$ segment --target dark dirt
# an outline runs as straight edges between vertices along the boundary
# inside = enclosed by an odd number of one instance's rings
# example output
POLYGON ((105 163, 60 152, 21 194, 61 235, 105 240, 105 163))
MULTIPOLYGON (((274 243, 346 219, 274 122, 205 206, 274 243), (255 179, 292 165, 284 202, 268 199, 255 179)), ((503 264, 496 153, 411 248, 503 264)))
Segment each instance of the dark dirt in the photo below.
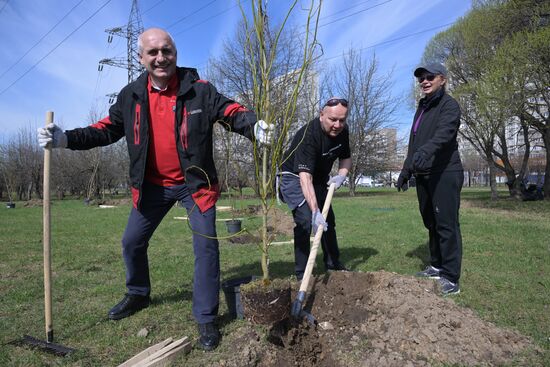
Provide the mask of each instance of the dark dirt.
POLYGON ((222 344, 231 345, 230 351, 222 347, 218 351, 220 359, 211 365, 228 367, 261 366, 298 366, 302 367, 367 366, 500 366, 513 363, 520 366, 534 366, 538 350, 530 339, 514 331, 503 329, 481 319, 469 309, 456 305, 452 299, 442 297, 437 294, 434 281, 421 279, 382 271, 369 273, 347 272, 331 272, 313 279, 305 309, 313 314, 319 324, 310 326, 307 322, 292 324, 288 319, 274 326, 267 332, 251 324, 246 324, 224 336, 222 344))
POLYGON ((265 287, 262 279, 251 282, 240 287, 240 298, 246 319, 254 323, 264 325, 272 325, 286 319, 290 316, 290 307, 292 295, 291 285, 289 280, 285 280, 278 279, 271 283, 271 286, 265 287))

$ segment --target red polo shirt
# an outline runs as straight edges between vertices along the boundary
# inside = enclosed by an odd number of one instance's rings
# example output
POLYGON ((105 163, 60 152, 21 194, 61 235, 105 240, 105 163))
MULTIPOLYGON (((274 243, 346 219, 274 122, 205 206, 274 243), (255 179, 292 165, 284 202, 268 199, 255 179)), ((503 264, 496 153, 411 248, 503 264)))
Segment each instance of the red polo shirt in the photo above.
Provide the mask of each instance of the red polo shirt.
MULTIPOLYGON (((179 86, 179 81, 176 74, 170 80, 166 88, 163 90, 156 89, 151 82, 150 77, 148 82, 149 112, 150 127, 149 130, 149 143, 145 177, 145 180, 159 186, 173 186, 185 183, 185 176, 181 169, 176 143, 176 130, 175 125, 176 121, 175 117, 177 93, 179 86)), ((195 202, 202 212, 214 206, 219 196, 219 192, 218 185, 213 185, 209 188, 202 188, 197 192, 192 195, 195 202)))

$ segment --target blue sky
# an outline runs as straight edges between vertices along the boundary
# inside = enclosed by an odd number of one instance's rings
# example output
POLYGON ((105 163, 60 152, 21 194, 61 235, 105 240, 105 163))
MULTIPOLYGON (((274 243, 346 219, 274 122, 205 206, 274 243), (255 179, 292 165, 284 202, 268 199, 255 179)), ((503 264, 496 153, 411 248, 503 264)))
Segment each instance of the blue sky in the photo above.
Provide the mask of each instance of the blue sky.
MULTIPOLYGON (((98 61, 104 58, 125 57, 126 49, 125 39, 116 37, 108 44, 105 30, 127 24, 132 0, 0 0, 0 32, 3 42, 0 52, 0 144, 22 129, 34 129, 43 124, 47 109, 54 111, 56 121, 66 129, 85 125, 90 122, 90 110, 105 113, 109 105, 106 95, 120 90, 128 81, 125 69, 107 66, 99 73, 98 61)), ((394 95, 405 95, 413 83, 412 71, 419 62, 425 46, 433 36, 467 13, 471 6, 471 0, 324 0, 318 36, 324 50, 324 57, 331 65, 340 62, 342 53, 351 48, 360 49, 367 61, 375 51, 383 74, 394 68, 394 95)), ((209 57, 219 55, 223 41, 232 35, 241 15, 235 0, 138 0, 144 28, 153 26, 167 28, 174 38, 178 47, 178 65, 198 68, 203 74, 209 57)), ((277 21, 291 0, 270 0, 269 4, 270 16, 277 21)), ((404 103, 397 116, 397 126, 404 131, 409 126, 412 113, 404 103)), ((299 24, 304 15, 299 6, 291 21, 299 24)), ((250 0, 242 0, 244 8, 250 7, 250 0)), ((310 1, 300 0, 306 5, 310 1)))

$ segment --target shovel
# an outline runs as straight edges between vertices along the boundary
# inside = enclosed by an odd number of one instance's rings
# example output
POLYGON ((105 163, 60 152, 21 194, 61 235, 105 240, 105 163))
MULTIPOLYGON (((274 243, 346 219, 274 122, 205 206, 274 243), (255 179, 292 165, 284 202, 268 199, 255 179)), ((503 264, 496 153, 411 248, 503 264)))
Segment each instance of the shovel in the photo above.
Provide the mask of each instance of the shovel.
MULTIPOLYGON (((300 288, 295 301, 292 303, 291 316, 297 319, 306 318, 309 323, 315 324, 315 319, 313 315, 303 310, 303 304, 315 262, 318 249, 324 231, 323 226, 319 226, 315 234, 312 247, 311 248, 304 274, 301 283, 300 288)), ((335 190, 335 185, 333 182, 329 187, 327 195, 323 206, 322 213, 323 217, 326 218, 330 207, 333 194, 335 190)))
MULTIPOLYGON (((52 315, 51 304, 52 306, 51 287, 51 266, 50 241, 51 237, 50 218, 50 175, 51 145, 48 145, 44 150, 44 167, 43 190, 43 245, 44 267, 45 322, 46 336, 46 341, 37 339, 31 336, 25 335, 20 343, 33 347, 37 347, 43 350, 57 355, 64 356, 75 350, 55 343, 54 342, 52 315)), ((53 112, 49 111, 46 114, 46 125, 53 123, 53 112)))

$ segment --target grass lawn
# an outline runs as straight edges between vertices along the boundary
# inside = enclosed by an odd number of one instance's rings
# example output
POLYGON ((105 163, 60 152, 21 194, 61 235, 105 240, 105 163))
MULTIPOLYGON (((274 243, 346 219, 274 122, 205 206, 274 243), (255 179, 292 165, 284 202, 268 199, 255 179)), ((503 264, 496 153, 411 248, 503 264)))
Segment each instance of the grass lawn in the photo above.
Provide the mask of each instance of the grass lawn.
MULTIPOLYGON (((121 255, 120 241, 130 209, 129 205, 106 209, 85 206, 82 201, 66 200, 52 203, 52 243, 53 319, 56 342, 78 350, 66 359, 6 344, 27 334, 45 340, 42 250, 42 207, 17 202, 15 209, 0 208, 0 344, 0 366, 76 365, 81 366, 111 366, 119 364, 150 345, 170 337, 188 336, 194 341, 198 335, 191 314, 191 292, 193 261, 190 230, 184 222, 173 217, 186 215, 184 208, 173 207, 152 237, 149 253, 151 272, 153 305, 130 318, 116 322, 107 320, 107 312, 124 294, 124 268, 121 255), (147 338, 136 336, 143 327, 149 331, 147 338)), ((464 249, 461 294, 455 297, 456 302, 477 312, 482 318, 532 337, 544 351, 546 364, 550 362, 550 202, 517 202, 505 198, 492 203, 487 189, 463 189, 461 223, 464 249)), ((352 198, 339 191, 333 201, 342 260, 354 271, 388 270, 402 274, 412 274, 422 268, 427 258, 427 235, 418 212, 414 189, 401 194, 384 188, 363 190, 352 198)), ((222 238, 220 242, 222 279, 260 273, 260 254, 255 245, 235 245, 222 238)), ((287 277, 293 273, 293 245, 278 245, 271 249, 271 272, 273 277, 287 277)), ((205 353, 194 350, 185 360, 188 365, 201 365, 205 353)), ((256 218, 245 218, 244 226, 252 231, 260 224, 256 218)), ((225 321, 224 332, 229 332, 243 321, 225 321)), ((217 234, 222 237, 228 234, 220 221, 217 234)), ((257 202, 250 199, 240 203, 243 207, 257 202)), ((226 310, 222 293, 220 315, 226 310)), ((218 218, 229 217, 228 213, 220 212, 218 218)), ((317 270, 322 268, 319 253, 317 270)), ((229 205, 223 199, 218 205, 229 205)))

